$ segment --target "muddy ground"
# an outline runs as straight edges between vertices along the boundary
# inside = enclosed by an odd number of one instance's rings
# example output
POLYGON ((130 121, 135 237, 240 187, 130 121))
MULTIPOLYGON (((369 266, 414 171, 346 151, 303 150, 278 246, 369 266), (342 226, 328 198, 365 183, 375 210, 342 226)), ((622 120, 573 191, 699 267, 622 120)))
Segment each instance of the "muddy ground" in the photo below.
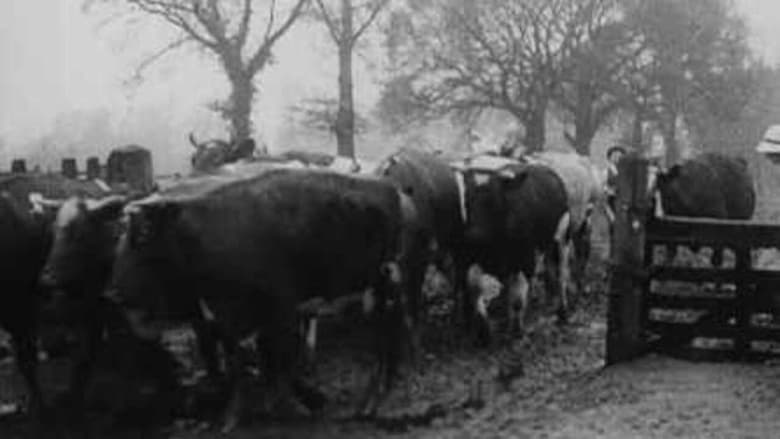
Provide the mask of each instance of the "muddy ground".
MULTIPOLYGON (((540 317, 527 340, 484 351, 464 347, 429 354, 416 369, 406 368, 404 379, 384 406, 378 421, 358 422, 349 419, 371 357, 333 341, 323 348, 322 362, 316 374, 318 382, 330 399, 323 411, 308 419, 274 420, 262 414, 251 416, 242 427, 227 435, 221 434, 214 423, 179 418, 171 425, 141 431, 126 427, 105 427, 96 432, 96 437, 233 439, 268 438, 525 438, 770 438, 780 435, 780 368, 776 364, 696 363, 653 355, 626 364, 605 368, 602 362, 605 336, 604 303, 600 298, 583 305, 567 327, 559 327, 550 318, 540 317), (515 373, 511 379, 497 379, 509 371, 515 373)), ((0 420, 0 438, 29 438, 29 425, 19 419, 0 420)), ((75 437, 60 430, 56 433, 50 430, 43 437, 75 437)))
MULTIPOLYGON (((103 370, 91 392, 102 412, 93 418, 93 438, 197 439, 304 438, 309 439, 352 438, 780 438, 780 363, 695 363, 653 354, 623 365, 604 367, 606 296, 603 263, 590 269, 589 292, 581 298, 568 325, 557 326, 551 312, 539 312, 530 317, 532 324, 527 337, 487 349, 475 349, 458 334, 440 330, 448 326, 434 314, 429 322, 428 353, 418 364, 405 367, 402 380, 385 403, 376 421, 354 421, 351 416, 373 360, 369 352, 368 328, 352 325, 323 328, 318 366, 313 380, 329 398, 322 411, 306 418, 278 420, 259 410, 249 414, 241 427, 227 435, 220 433, 217 418, 204 415, 197 419, 185 413, 169 413, 155 405, 161 400, 157 396, 127 397, 148 388, 142 379, 131 383, 117 378, 116 372, 103 370), (129 417, 105 416, 118 408, 134 413, 129 417), (161 416, 162 424, 149 416, 161 416)), ((53 427, 35 430, 23 416, 0 416, 0 439, 28 439, 34 431, 44 438, 79 437, 67 424, 67 409, 53 427)), ((45 390, 53 395, 67 387, 67 367, 55 367, 57 361, 45 363, 41 372, 45 390)), ((17 379, 0 380, 0 407, 24 388, 17 379)), ((114 368, 132 363, 132 355, 120 359, 109 353, 114 368)), ((261 406, 262 387, 253 386, 254 406, 261 406)))

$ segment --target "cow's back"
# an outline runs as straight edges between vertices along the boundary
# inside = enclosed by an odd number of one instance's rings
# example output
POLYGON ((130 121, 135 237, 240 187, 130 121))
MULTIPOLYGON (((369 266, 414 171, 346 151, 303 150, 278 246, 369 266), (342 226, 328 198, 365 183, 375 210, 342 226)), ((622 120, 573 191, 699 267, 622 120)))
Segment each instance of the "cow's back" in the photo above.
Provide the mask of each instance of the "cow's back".
POLYGON ((727 219, 750 219, 754 213, 756 198, 753 180, 746 161, 741 158, 712 153, 703 155, 702 159, 714 169, 719 183, 719 187, 723 195, 727 219))
POLYGON ((664 212, 669 215, 731 219, 748 219, 752 217, 755 205, 755 193, 752 180, 746 164, 740 159, 716 153, 707 153, 689 159, 671 169, 671 175, 660 175, 658 181, 664 212))
POLYGON ((591 206, 597 202, 601 194, 599 179, 593 166, 589 159, 574 153, 570 153, 546 151, 534 155, 529 158, 530 162, 549 167, 556 173, 563 183, 566 190, 572 224, 579 225, 583 223, 591 206))
POLYGON ((552 240, 559 221, 568 209, 568 192, 564 181, 557 172, 545 165, 539 164, 526 165, 523 171, 526 175, 518 185, 513 183, 507 186, 508 208, 509 216, 507 223, 511 230, 510 235, 526 236, 530 242, 541 242, 547 240, 552 240))
POLYGON ((463 226, 460 210, 460 195, 455 174, 448 163, 429 153, 411 148, 403 148, 380 163, 376 170, 375 174, 388 179, 393 182, 402 190, 408 193, 414 201, 421 223, 433 231, 442 243, 446 245, 452 244, 460 235, 463 226))
POLYGON ((188 197, 171 199, 162 196, 138 204, 177 204, 181 212, 175 224, 165 225, 175 233, 174 238, 154 245, 173 245, 165 249, 179 265, 173 268, 193 280, 199 277, 222 280, 256 290, 272 290, 325 296, 353 291, 372 281, 381 262, 395 257, 399 250, 401 208, 397 191, 388 183, 373 179, 312 170, 275 169, 247 179, 238 179, 214 186, 210 181, 203 193, 188 187, 188 197))

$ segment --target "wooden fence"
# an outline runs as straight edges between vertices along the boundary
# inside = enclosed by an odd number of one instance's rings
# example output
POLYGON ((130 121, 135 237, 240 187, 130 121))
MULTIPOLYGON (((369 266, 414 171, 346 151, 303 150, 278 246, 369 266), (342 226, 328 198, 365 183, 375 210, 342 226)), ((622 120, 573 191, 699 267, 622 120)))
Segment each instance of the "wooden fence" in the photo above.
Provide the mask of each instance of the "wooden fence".
MULTIPOLYGON (((83 173, 79 168, 76 158, 64 158, 61 162, 60 174, 69 179, 103 180, 114 190, 120 192, 149 193, 155 188, 155 181, 151 154, 149 150, 136 145, 130 145, 113 149, 109 154, 105 164, 101 164, 99 157, 90 157, 85 160, 85 165, 83 173)), ((25 174, 29 172, 41 172, 37 168, 31 171, 28 167, 26 161, 22 159, 14 159, 11 165, 10 174, 25 174)), ((10 173, 0 173, 6 175, 10 173)))
POLYGON ((757 256, 769 249, 780 248, 780 224, 673 217, 657 217, 651 214, 651 205, 647 189, 647 161, 637 156, 627 156, 620 164, 616 221, 612 237, 613 247, 608 317, 607 363, 612 364, 630 359, 649 351, 663 351, 696 358, 720 358, 741 359, 762 358, 779 353, 777 347, 780 340, 780 326, 772 325, 780 307, 780 272, 756 266, 757 256), (670 260, 669 248, 680 246, 691 248, 708 247, 714 250, 726 249, 724 263, 713 267, 705 258, 688 256, 684 267, 670 260))

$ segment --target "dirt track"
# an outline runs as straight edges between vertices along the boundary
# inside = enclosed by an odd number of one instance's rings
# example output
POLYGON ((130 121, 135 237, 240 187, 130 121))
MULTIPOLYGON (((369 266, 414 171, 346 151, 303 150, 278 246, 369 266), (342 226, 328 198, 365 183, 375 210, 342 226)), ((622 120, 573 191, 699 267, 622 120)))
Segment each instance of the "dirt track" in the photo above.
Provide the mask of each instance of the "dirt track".
MULTIPOLYGON (((375 437, 412 438, 692 438, 771 438, 780 436, 780 367, 769 364, 693 363, 652 355, 631 363, 604 369, 600 359, 605 327, 601 322, 591 323, 580 321, 562 332, 550 328, 538 336, 553 346, 548 351, 529 355, 537 358, 536 364, 526 364, 524 376, 515 380, 509 388, 490 384, 484 398, 486 405, 480 409, 465 409, 450 403, 451 411, 429 425, 410 428, 406 431, 387 431, 374 425, 328 421, 249 427, 226 436, 232 439, 245 439, 258 437, 353 438, 375 437)), ((468 386, 445 382, 456 372, 462 377, 482 376, 485 383, 491 383, 496 364, 451 358, 437 370, 430 370, 419 377, 424 382, 435 376, 443 386, 435 390, 437 404, 447 406, 447 399, 459 401, 468 386)), ((388 411, 415 412, 421 409, 396 395, 388 411)), ((213 433, 195 434, 191 431, 176 433, 175 438, 209 438, 226 437, 213 433)))

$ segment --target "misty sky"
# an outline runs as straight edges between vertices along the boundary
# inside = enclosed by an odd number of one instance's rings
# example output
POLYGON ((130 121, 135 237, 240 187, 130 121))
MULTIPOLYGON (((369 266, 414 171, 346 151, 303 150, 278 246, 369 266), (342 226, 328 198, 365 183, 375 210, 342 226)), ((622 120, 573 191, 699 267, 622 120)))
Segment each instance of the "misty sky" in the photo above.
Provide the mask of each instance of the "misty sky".
MULTIPOLYGON (((146 81, 138 87, 122 86, 133 67, 160 39, 152 29, 129 36, 116 25, 100 25, 95 16, 84 16, 79 9, 80 0, 3 0, 4 7, 0 19, 0 135, 9 143, 21 143, 37 137, 49 129, 58 114, 78 109, 109 108, 117 124, 145 108, 156 108, 160 117, 170 118, 172 126, 186 124, 190 113, 205 112, 204 103, 224 96, 226 85, 211 63, 191 51, 168 59, 150 70, 146 81)), ((262 76, 260 87, 263 106, 255 115, 256 124, 261 126, 265 140, 273 144, 285 120, 288 106, 305 97, 335 96, 335 54, 321 29, 308 25, 296 28, 276 50, 278 63, 262 76)), ((752 45, 770 62, 780 61, 780 0, 736 0, 737 7, 747 18, 752 30, 752 45)), ((356 78, 358 104, 371 105, 378 95, 376 70, 366 69, 366 55, 358 59, 356 78)), ((216 125, 202 127, 202 131, 214 131, 216 125)))

